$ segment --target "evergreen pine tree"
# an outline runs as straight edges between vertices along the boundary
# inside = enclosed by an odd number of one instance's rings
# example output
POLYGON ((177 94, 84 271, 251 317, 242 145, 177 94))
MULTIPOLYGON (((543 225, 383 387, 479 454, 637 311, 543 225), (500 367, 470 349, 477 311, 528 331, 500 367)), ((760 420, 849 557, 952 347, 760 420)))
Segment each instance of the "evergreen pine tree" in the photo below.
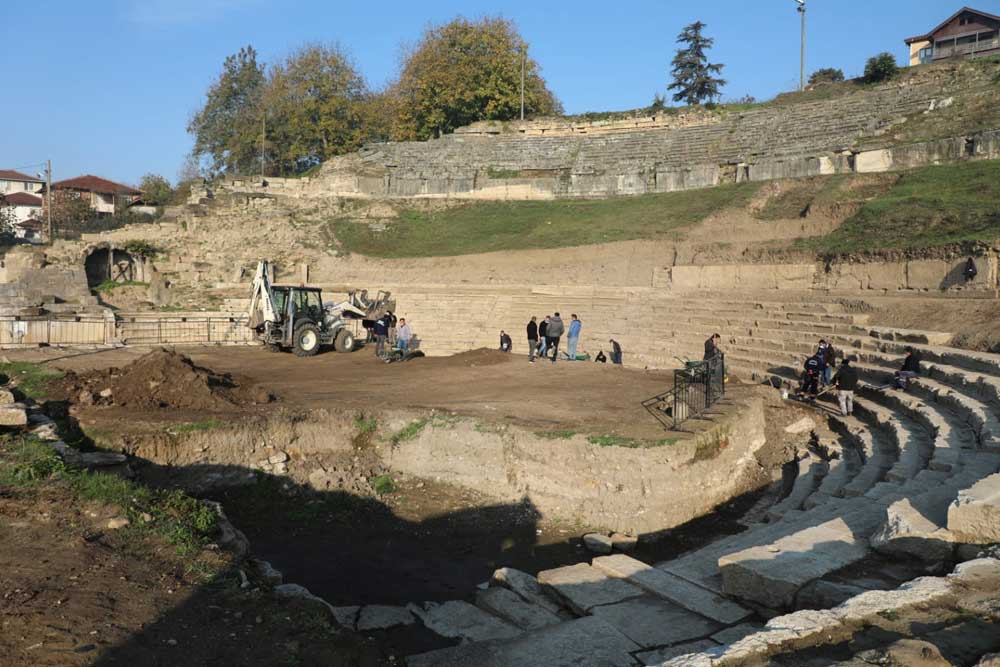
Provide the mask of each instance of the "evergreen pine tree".
POLYGON ((686 45, 678 50, 672 62, 672 72, 673 82, 667 89, 677 91, 673 96, 673 101, 694 105, 720 96, 720 88, 726 84, 726 80, 712 77, 722 72, 723 64, 709 64, 705 51, 713 46, 714 39, 703 36, 704 23, 698 21, 685 27, 677 39, 677 43, 686 45))

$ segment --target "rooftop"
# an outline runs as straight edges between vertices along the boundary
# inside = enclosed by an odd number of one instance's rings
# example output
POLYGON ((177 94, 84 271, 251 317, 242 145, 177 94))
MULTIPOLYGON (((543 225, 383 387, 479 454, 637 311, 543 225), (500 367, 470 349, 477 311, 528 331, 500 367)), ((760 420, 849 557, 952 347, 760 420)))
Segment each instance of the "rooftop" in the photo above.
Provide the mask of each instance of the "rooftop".
POLYGON ((43 203, 42 197, 25 192, 17 192, 5 196, 3 200, 7 205, 26 206, 36 206, 41 207, 43 203))
POLYGON ((100 193, 105 194, 117 194, 140 195, 141 191, 126 185, 88 174, 56 182, 52 184, 53 189, 67 189, 80 190, 100 193))
POLYGON ((41 179, 24 174, 15 170, 0 169, 0 180, 28 182, 39 183, 43 182, 41 179))

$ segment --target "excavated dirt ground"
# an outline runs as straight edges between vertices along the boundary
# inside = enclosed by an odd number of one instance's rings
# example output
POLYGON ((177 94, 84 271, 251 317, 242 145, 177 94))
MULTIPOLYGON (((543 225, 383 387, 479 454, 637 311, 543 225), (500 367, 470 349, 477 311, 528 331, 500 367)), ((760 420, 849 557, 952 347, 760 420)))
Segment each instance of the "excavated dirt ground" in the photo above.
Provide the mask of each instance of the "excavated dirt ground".
POLYGON ((65 377, 51 386, 50 394, 52 398, 70 400, 83 406, 94 405, 136 409, 215 411, 231 410, 270 402, 272 398, 267 389, 248 380, 197 366, 185 355, 166 349, 159 349, 147 353, 123 366, 82 372, 68 371, 65 377))
MULTIPOLYGON (((361 410, 385 407, 436 410, 461 414, 492 422, 506 422, 537 430, 570 430, 593 434, 656 439, 666 437, 660 424, 641 408, 640 402, 671 387, 672 371, 646 371, 595 363, 538 361, 530 365, 525 357, 492 350, 475 350, 450 357, 429 357, 388 365, 375 358, 371 348, 345 354, 326 352, 312 358, 299 358, 287 353, 272 354, 259 347, 178 347, 193 363, 220 377, 228 374, 249 391, 242 403, 217 396, 204 404, 205 411, 253 412, 285 405, 296 408, 325 407, 356 407, 361 410), (273 407, 261 406, 267 391, 278 397, 273 407)), ((100 389, 100 383, 147 352, 140 347, 88 352, 51 350, 9 351, 6 356, 12 360, 47 361, 47 365, 101 381, 86 386, 100 389)), ((83 419, 100 416, 101 421, 147 419, 181 419, 202 408, 195 401, 182 398, 188 388, 186 380, 174 390, 159 384, 155 391, 171 391, 166 402, 178 410, 165 411, 143 396, 141 382, 131 387, 139 393, 132 396, 126 386, 111 391, 116 405, 79 408, 83 419)), ((74 382, 70 379, 60 397, 76 399, 74 382)), ((200 394, 205 383, 194 384, 200 394)))

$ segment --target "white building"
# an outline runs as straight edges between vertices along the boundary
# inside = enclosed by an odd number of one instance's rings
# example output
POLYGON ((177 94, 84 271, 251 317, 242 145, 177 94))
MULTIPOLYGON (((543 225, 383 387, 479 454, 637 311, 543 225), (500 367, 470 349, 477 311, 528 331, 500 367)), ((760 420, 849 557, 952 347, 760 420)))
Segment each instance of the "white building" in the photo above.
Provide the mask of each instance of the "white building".
POLYGON ((36 193, 42 190, 44 184, 43 180, 12 170, 0 169, 0 195, 7 195, 24 192, 29 193, 36 193))
POLYGON ((43 204, 42 197, 25 191, 18 191, 4 196, 2 205, 11 208, 13 212, 13 222, 17 223, 42 216, 43 204))

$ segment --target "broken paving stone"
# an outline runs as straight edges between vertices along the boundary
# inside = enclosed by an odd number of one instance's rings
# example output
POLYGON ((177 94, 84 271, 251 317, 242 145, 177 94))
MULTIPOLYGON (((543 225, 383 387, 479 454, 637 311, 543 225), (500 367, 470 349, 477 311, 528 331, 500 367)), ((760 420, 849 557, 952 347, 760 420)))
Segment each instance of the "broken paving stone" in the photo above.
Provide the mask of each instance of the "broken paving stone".
POLYGON ((616 550, 625 553, 629 553, 635 550, 639 541, 637 537, 620 533, 613 533, 611 536, 612 547, 616 550))
POLYGON ((515 637, 521 633, 520 629, 466 602, 456 600, 442 603, 426 602, 421 606, 411 604, 408 608, 419 617, 427 628, 444 637, 459 639, 470 642, 479 642, 494 639, 503 639, 515 637))
POLYGON ((541 571, 538 576, 539 583, 555 591, 575 611, 581 615, 588 613, 591 608, 600 605, 617 603, 632 598, 639 597, 644 593, 641 589, 622 579, 610 577, 600 570, 585 563, 580 563, 575 565, 541 571))
POLYGON ((17 402, 14 395, 11 391, 4 389, 0 389, 0 404, 9 404, 17 402))
POLYGON ((610 554, 613 549, 612 539, 606 535, 598 533, 590 533, 583 536, 583 541, 586 547, 592 552, 602 554, 610 554))
POLYGON ((125 527, 130 524, 130 520, 125 517, 116 517, 109 519, 105 527, 110 530, 117 530, 125 527))
POLYGON ((647 596, 619 603, 595 607, 591 610, 591 614, 601 619, 644 648, 651 648, 705 637, 719 629, 720 625, 676 605, 651 596, 647 596))
POLYGON ((404 607, 383 605, 368 605, 362 607, 355 627, 359 631, 368 631, 391 628, 396 626, 413 624, 415 619, 412 613, 404 607))
POLYGON ((284 452, 279 452, 268 457, 268 462, 272 464, 276 464, 283 463, 289 460, 288 454, 284 452))
POLYGON ((500 586, 510 589, 520 597, 530 603, 541 607, 553 613, 560 612, 561 606, 547 596, 536 578, 528 573, 513 568, 506 567, 495 570, 491 579, 491 585, 500 586))
POLYGON ((536 605, 527 602, 511 590, 500 586, 477 591, 476 596, 476 605, 490 613, 503 619, 524 630, 529 630, 544 627, 561 622, 560 618, 554 613, 536 605))

